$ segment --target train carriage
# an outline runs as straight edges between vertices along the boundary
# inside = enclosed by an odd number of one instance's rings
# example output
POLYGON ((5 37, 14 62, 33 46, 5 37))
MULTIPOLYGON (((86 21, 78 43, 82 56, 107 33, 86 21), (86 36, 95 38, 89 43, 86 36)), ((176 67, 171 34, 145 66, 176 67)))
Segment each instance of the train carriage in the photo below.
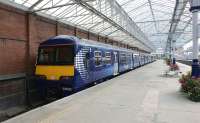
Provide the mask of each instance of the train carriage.
POLYGON ((117 47, 110 45, 78 38, 73 36, 60 35, 62 36, 57 36, 50 39, 40 44, 39 48, 35 74, 37 78, 37 84, 42 95, 46 97, 50 90, 53 93, 61 93, 63 97, 69 93, 69 92, 73 92, 81 89, 88 85, 103 79, 114 76, 139 66, 139 62, 141 62, 141 59, 139 59, 139 55, 134 55, 133 51, 126 49, 117 47))
POLYGON ((140 59, 139 54, 133 53, 133 58, 134 68, 136 68, 140 66, 140 59))

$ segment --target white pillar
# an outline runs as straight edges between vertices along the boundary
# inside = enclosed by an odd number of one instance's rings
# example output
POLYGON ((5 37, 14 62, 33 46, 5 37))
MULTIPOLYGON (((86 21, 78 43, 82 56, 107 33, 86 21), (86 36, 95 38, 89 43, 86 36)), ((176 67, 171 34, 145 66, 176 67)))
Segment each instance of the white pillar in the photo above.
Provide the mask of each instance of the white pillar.
POLYGON ((195 77, 200 77, 200 67, 198 57, 199 48, 198 47, 198 11, 200 11, 200 1, 198 0, 190 0, 190 4, 191 6, 190 10, 192 13, 193 30, 193 55, 192 70, 192 76, 195 77))
POLYGON ((198 59, 198 54, 199 50, 198 45, 198 11, 193 11, 195 12, 192 12, 193 27, 193 59, 198 59))

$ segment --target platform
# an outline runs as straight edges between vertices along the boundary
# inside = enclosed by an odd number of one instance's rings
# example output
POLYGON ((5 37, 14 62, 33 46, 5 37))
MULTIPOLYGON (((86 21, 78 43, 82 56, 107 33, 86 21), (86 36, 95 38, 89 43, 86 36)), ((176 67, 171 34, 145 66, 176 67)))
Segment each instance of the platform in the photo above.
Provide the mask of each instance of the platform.
MULTIPOLYGON (((199 111, 200 103, 195 103, 190 101, 184 97, 179 90, 180 86, 178 82, 178 78, 174 77, 165 77, 161 74, 167 69, 167 67, 162 60, 160 60, 119 76, 115 78, 90 88, 60 100, 44 106, 38 108, 16 117, 4 122, 7 123, 199 123, 200 121, 200 109, 199 111)), ((190 70, 190 67, 179 63, 182 72, 184 73, 190 70)))

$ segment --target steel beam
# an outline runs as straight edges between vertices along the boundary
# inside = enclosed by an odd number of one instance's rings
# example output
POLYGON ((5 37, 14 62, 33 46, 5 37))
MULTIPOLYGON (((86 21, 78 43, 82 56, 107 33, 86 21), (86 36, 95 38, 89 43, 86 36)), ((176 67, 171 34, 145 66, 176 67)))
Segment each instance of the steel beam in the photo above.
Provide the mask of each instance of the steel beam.
POLYGON ((136 37, 140 43, 141 43, 145 46, 149 48, 151 50, 153 50, 152 46, 151 46, 146 42, 150 42, 148 40, 142 31, 137 26, 128 15, 121 7, 121 6, 117 5, 119 4, 115 2, 117 1, 109 0, 108 1, 109 3, 113 8, 114 6, 113 10, 114 8, 116 12, 121 12, 119 13, 121 17, 120 19, 127 18, 122 21, 126 21, 128 27, 123 27, 123 25, 119 24, 121 23, 115 21, 99 11, 91 5, 87 3, 80 0, 73 0, 76 2, 80 2, 79 4, 88 10, 94 13, 98 16, 104 20, 108 22, 113 26, 129 35, 129 36, 134 37, 136 37), (137 32, 132 32, 133 30, 137 32))
POLYGON ((155 18, 155 15, 153 10, 151 0, 148 0, 149 5, 152 16, 152 17, 154 21, 154 22, 155 29, 158 33, 157 22, 155 18))
POLYGON ((173 35, 175 34, 177 27, 177 26, 180 21, 181 16, 182 16, 186 6, 188 2, 188 0, 176 0, 176 4, 174 10, 171 23, 169 33, 167 40, 166 49, 165 47, 165 52, 167 52, 167 50, 172 50, 169 48, 171 43, 173 39, 173 35))
POLYGON ((44 8, 33 10, 34 13, 37 12, 41 11, 46 10, 57 8, 65 7, 66 6, 78 4, 78 2, 73 2, 75 3, 68 3, 60 5, 53 6, 45 8, 44 8))
POLYGON ((140 23, 138 24, 143 23, 149 23, 162 22, 167 22, 165 21, 170 22, 172 20, 167 19, 169 20, 157 20, 153 21, 155 20, 151 21, 139 21, 134 23, 140 23))
POLYGON ((29 9, 31 12, 34 8, 36 6, 42 2, 44 0, 39 0, 30 7, 29 8, 29 9))

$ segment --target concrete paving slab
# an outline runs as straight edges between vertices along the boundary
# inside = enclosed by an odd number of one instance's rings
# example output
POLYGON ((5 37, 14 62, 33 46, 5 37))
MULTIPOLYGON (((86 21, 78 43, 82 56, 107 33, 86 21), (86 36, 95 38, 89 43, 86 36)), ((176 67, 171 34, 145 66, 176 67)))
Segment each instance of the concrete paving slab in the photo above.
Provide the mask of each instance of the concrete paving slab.
MULTIPOLYGON (((168 69, 163 60, 160 60, 153 63, 127 73, 85 90, 68 97, 62 99, 47 105, 38 108, 16 117, 4 122, 7 123, 199 123, 200 121, 200 103, 195 103, 190 101, 179 91, 180 87, 177 77, 166 77, 162 76, 163 72, 168 69)), ((179 70, 185 73, 190 70, 190 67, 182 64, 178 63, 181 69, 179 70)))

